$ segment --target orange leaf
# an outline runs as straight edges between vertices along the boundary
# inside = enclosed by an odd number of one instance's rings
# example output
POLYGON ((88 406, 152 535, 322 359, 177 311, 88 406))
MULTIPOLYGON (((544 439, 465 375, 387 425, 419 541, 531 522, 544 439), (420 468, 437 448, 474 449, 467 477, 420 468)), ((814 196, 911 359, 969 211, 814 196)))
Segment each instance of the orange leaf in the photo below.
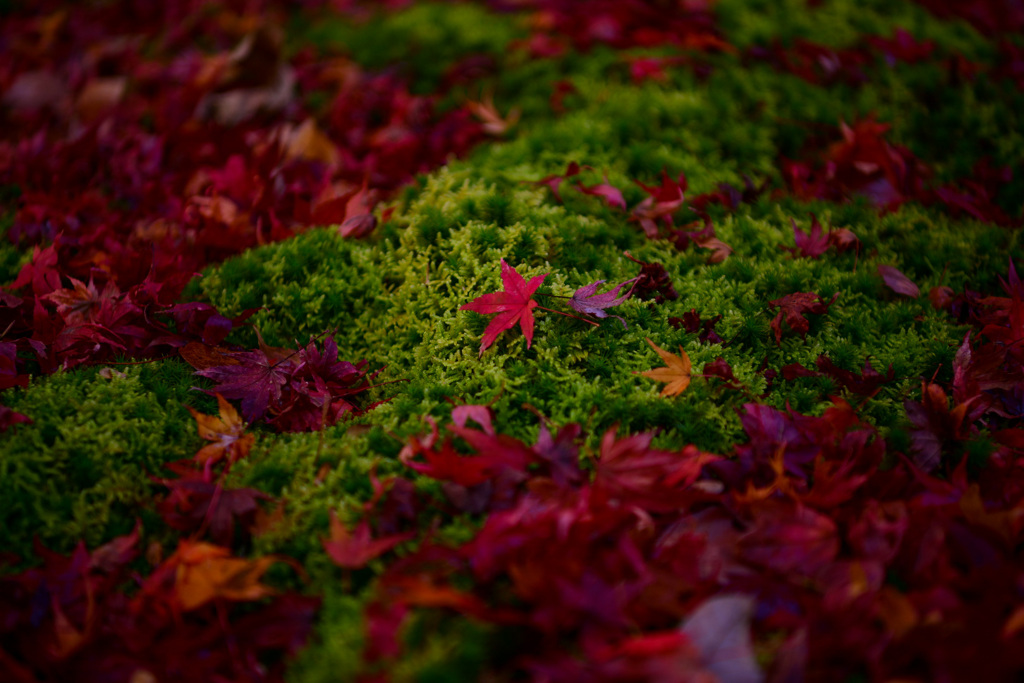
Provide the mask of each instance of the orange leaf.
POLYGON ((180 357, 197 370, 203 370, 213 367, 228 365, 238 365, 240 362, 219 347, 211 346, 199 341, 191 341, 179 350, 180 357))
POLYGON ((494 104, 492 95, 486 95, 481 102, 467 102, 466 107, 482 124, 483 129, 490 135, 498 137, 502 136, 518 122, 522 111, 514 107, 505 118, 499 113, 494 104))
POLYGON ((669 383, 661 390, 661 396, 672 396, 681 394, 689 386, 691 378, 691 363, 685 351, 679 346, 680 356, 672 354, 659 347, 647 337, 646 342, 655 350, 665 363, 666 367, 656 368, 639 374, 659 382, 669 383))
POLYGON ((175 579, 175 591, 182 608, 187 611, 195 609, 217 598, 238 601, 254 601, 273 594, 272 589, 259 583, 259 579, 271 565, 280 560, 274 556, 267 556, 253 560, 231 557, 229 549, 205 543, 188 544, 179 548, 175 579))
POLYGON ((245 425, 235 408, 218 393, 217 396, 220 418, 203 414, 190 407, 186 407, 196 420, 199 436, 212 442, 199 450, 195 457, 198 462, 212 464, 225 458, 230 464, 248 455, 254 443, 254 436, 244 433, 245 425))

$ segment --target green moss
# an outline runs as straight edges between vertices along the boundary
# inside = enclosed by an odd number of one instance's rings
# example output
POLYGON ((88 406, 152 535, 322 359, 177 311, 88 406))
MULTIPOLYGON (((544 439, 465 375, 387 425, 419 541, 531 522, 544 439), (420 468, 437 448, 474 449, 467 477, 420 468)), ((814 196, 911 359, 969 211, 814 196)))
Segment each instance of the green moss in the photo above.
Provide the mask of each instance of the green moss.
POLYGON ((920 40, 934 40, 940 49, 958 53, 975 60, 993 56, 992 46, 966 22, 940 20, 919 4, 870 0, 859 2, 824 2, 812 7, 804 0, 721 0, 715 6, 718 23, 731 43, 740 47, 756 44, 765 44, 774 39, 789 43, 797 39, 809 40, 838 48, 850 46, 858 42, 862 35, 879 35, 890 37, 894 28, 904 28, 920 40))
POLYGON ((159 489, 148 477, 161 474, 162 463, 192 456, 199 443, 194 421, 184 407, 185 402, 210 411, 212 407, 204 395, 189 391, 191 369, 179 362, 164 361, 149 365, 124 367, 125 377, 101 378, 96 367, 39 378, 27 390, 5 393, 4 403, 34 420, 0 436, 0 547, 29 558, 33 536, 54 550, 67 551, 80 539, 92 546, 130 530, 139 509, 150 504, 159 489))
POLYGON ((9 233, 14 221, 13 205, 15 204, 17 193, 12 191, 6 191, 10 186, 0 187, 0 283, 9 284, 15 280, 23 265, 31 259, 31 251, 20 248, 10 241, 9 233))
POLYGON ((361 23, 347 22, 332 14, 313 17, 296 15, 288 32, 289 50, 296 51, 312 45, 322 52, 346 54, 363 67, 374 69, 396 68, 410 78, 415 92, 430 93, 435 91, 446 71, 463 57, 482 54, 496 57, 502 54, 511 40, 526 35, 513 19, 496 15, 477 5, 428 2, 415 4, 402 12, 376 15, 361 23))
MULTIPOLYGON (((866 85, 821 87, 728 54, 709 58, 713 73, 702 81, 686 68, 670 69, 668 82, 632 85, 623 55, 603 47, 557 60, 530 60, 506 47, 526 30, 514 17, 496 17, 475 5, 424 4, 356 26, 320 21, 293 26, 291 50, 312 44, 352 56, 370 69, 396 64, 418 93, 433 90, 452 63, 477 52, 492 56, 503 68, 480 87, 493 88, 501 111, 516 105, 524 114, 508 140, 483 146, 398 193, 390 220, 370 239, 352 242, 325 228, 249 252, 209 270, 185 295, 206 298, 228 315, 261 306, 252 321, 270 345, 291 345, 332 329, 343 359, 366 360, 381 371, 372 398, 391 400, 365 416, 319 434, 261 435, 251 455, 232 469, 230 484, 260 488, 285 501, 284 521, 254 542, 257 553, 277 552, 299 559, 308 574, 307 590, 326 593, 316 642, 291 668, 294 681, 352 680, 360 673, 364 604, 385 559, 345 577, 321 549, 331 511, 354 523, 373 494, 369 474, 407 476, 425 498, 441 496, 438 483, 415 476, 396 459, 404 437, 427 431, 426 415, 445 422, 454 403, 489 403, 499 431, 533 442, 538 424, 527 403, 557 423, 580 422, 587 436, 583 458, 593 458, 604 430, 658 430, 657 446, 672 449, 689 443, 726 456, 744 436, 737 412, 768 388, 761 370, 797 362, 811 368, 822 353, 842 368, 859 372, 867 359, 881 373, 891 365, 897 378, 869 400, 852 397, 863 417, 881 428, 894 452, 911 447, 902 402, 919 396, 922 378, 950 379, 953 354, 965 331, 921 299, 901 299, 882 284, 877 266, 898 266, 926 292, 936 285, 996 291, 1009 254, 1021 253, 1019 233, 950 216, 938 208, 909 204, 883 217, 864 201, 804 203, 772 193, 730 215, 714 208, 715 230, 735 253, 722 264, 707 264, 707 253, 647 239, 627 215, 572 187, 609 179, 633 206, 646 195, 633 181, 656 183, 662 171, 687 174, 691 196, 751 177, 781 189, 778 158, 804 156, 807 144, 828 145, 839 121, 873 116, 892 124, 891 141, 909 148, 933 169, 932 183, 968 177, 975 162, 987 154, 997 166, 1024 159, 1024 95, 985 74, 960 85, 938 64, 868 65, 866 85), (630 328, 608 319, 599 328, 539 310, 531 348, 516 328, 480 355, 480 338, 491 319, 459 308, 479 295, 501 289, 498 263, 503 257, 525 277, 548 273, 537 301, 554 309, 577 288, 599 279, 620 283, 639 271, 624 253, 664 264, 680 296, 661 305, 632 299, 618 309, 630 328), (682 396, 663 398, 658 384, 637 374, 661 364, 644 339, 689 353, 695 372, 722 356, 746 390, 731 390, 697 376, 682 396), (860 251, 796 260, 779 247, 793 245, 792 220, 805 229, 812 211, 828 226, 851 228, 861 241, 860 251), (770 301, 798 291, 840 295, 826 316, 811 315, 806 338, 787 331, 775 344, 770 301), (706 318, 718 315, 722 344, 708 345, 667 322, 693 308, 706 318), (594 167, 562 185, 563 204, 532 181, 563 171, 572 160, 594 167), (553 115, 548 97, 558 80, 570 80, 577 89, 564 116, 553 115)), ((148 477, 166 461, 190 456, 199 443, 183 402, 215 410, 181 362, 126 368, 127 379, 104 380, 93 369, 53 376, 3 400, 36 421, 0 437, 0 547, 25 553, 32 535, 63 551, 82 538, 92 545, 127 529, 156 493, 148 477)), ((728 41, 739 47, 805 38, 840 47, 854 44, 862 33, 889 35, 896 25, 937 43, 940 56, 958 52, 992 65, 996 49, 963 22, 939 22, 914 3, 829 1, 810 11, 803 0, 781 2, 720 0, 716 7, 728 41)), ((512 642, 476 624, 428 610, 414 617, 405 635, 409 653, 393 666, 397 680, 472 680, 512 642)), ((765 402, 819 415, 843 389, 828 377, 776 381, 765 402)), ((416 523, 453 543, 469 538, 479 522, 430 509, 416 523)), ((1024 180, 1016 179, 997 199, 1006 210, 1021 215, 1024 180)), ((993 446, 986 436, 964 445, 972 468, 982 467, 993 446)), ((12 279, 24 254, 0 245, 0 273, 12 279)), ((256 334, 243 328, 231 340, 251 347, 256 334)))

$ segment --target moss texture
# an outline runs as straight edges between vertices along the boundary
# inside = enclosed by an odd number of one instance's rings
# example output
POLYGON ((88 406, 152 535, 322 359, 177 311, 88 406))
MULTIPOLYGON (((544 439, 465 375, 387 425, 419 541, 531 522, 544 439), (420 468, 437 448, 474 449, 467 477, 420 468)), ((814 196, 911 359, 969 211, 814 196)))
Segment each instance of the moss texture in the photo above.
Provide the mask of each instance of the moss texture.
MULTIPOLYGON (((344 240, 331 226, 249 252, 208 271, 191 290, 229 315, 263 306, 251 321, 271 345, 291 345, 332 329, 342 357, 384 369, 376 381, 403 380, 374 390, 387 403, 355 421, 316 434, 260 435, 253 454, 233 469, 233 480, 287 500, 285 523, 257 541, 257 550, 295 556, 309 571, 308 591, 326 594, 318 640, 293 669, 294 681, 346 680, 358 669, 362 602, 374 570, 358 573, 346 591, 320 545, 332 509, 353 520, 372 493, 368 473, 414 475, 395 460, 403 437, 425 431, 424 417, 445 418, 454 403, 492 403, 499 431, 531 441, 537 434, 536 408, 556 424, 581 422, 593 448, 604 429, 659 430, 658 445, 727 453, 742 436, 737 408, 767 389, 759 369, 797 363, 810 367, 823 352, 845 369, 893 367, 897 379, 861 406, 862 415, 896 437, 905 426, 901 403, 919 391, 922 377, 949 376, 953 351, 965 332, 923 297, 904 300, 885 288, 875 268, 896 265, 925 291, 938 284, 992 291, 1010 255, 1022 253, 1019 233, 911 203, 883 217, 867 203, 833 204, 766 197, 731 214, 713 212, 717 235, 735 250, 725 263, 707 264, 707 252, 649 240, 627 216, 564 183, 562 205, 532 181, 563 171, 570 160, 592 165, 580 178, 589 186, 606 175, 633 206, 645 195, 633 180, 656 184, 661 170, 686 174, 694 195, 750 176, 780 186, 777 159, 796 155, 817 126, 870 115, 893 125, 890 138, 930 164, 938 181, 961 177, 984 155, 1000 166, 1024 159, 1023 94, 986 75, 956 86, 936 63, 872 67, 867 85, 824 88, 731 55, 711 58, 712 74, 703 80, 684 68, 672 69, 667 83, 632 84, 623 56, 602 48, 556 61, 525 61, 503 49, 524 31, 518 20, 472 7, 427 4, 355 28, 339 24, 297 25, 294 42, 336 47, 370 68, 398 63, 424 93, 436 87, 445 68, 465 55, 483 52, 506 64, 490 82, 500 111, 519 106, 524 117, 510 135, 418 181, 392 201, 395 212, 370 240, 344 240), (680 298, 660 304, 632 299, 618 309, 629 329, 611 318, 598 327, 540 311, 531 349, 517 331, 503 334, 481 357, 477 352, 487 319, 458 306, 500 287, 498 263, 503 257, 525 277, 550 272, 538 298, 544 306, 561 307, 559 298, 595 280, 625 281, 638 273, 624 253, 665 265, 680 298), (699 378, 679 398, 662 398, 657 384, 636 374, 661 364, 644 338, 672 351, 682 345, 697 371, 722 356, 748 391, 728 390, 699 378), (778 245, 793 246, 792 220, 806 230, 812 211, 827 225, 852 229, 861 242, 860 253, 828 254, 820 260, 794 259, 778 245), (806 339, 788 332, 775 344, 768 301, 803 290, 839 297, 826 316, 813 316, 806 339), (726 344, 705 344, 667 322, 694 308, 705 318, 723 315, 717 329, 726 344), (553 116, 548 101, 553 82, 569 78, 578 90, 566 115, 553 116)), ((214 410, 183 362, 123 368, 127 377, 102 378, 96 368, 52 376, 5 395, 5 403, 36 421, 0 437, 0 547, 28 555, 32 537, 64 551, 82 538, 91 546, 129 529, 160 489, 150 479, 164 462, 192 456, 200 441, 184 404, 214 410)), ((725 35, 737 47, 806 38, 845 47, 864 34, 888 35, 898 25, 937 43, 940 51, 992 64, 994 48, 965 23, 939 21, 914 4, 831 2, 809 12, 802 0, 783 3, 722 0, 717 9, 725 35)), ((501 655, 482 626, 428 615, 407 634, 412 654, 396 667, 396 680, 472 680, 481 660, 501 655)), ((826 377, 777 382, 765 402, 817 415, 842 388, 826 377)), ((436 514, 442 533, 459 538, 476 522, 436 514)), ((1018 179, 998 199, 1011 210, 1019 209, 1024 192, 1018 179)), ((0 251, 3 273, 13 272, 18 255, 0 251)), ((255 334, 241 330, 229 341, 252 346, 255 334)), ((147 531, 160 532, 159 520, 149 514, 147 531)))

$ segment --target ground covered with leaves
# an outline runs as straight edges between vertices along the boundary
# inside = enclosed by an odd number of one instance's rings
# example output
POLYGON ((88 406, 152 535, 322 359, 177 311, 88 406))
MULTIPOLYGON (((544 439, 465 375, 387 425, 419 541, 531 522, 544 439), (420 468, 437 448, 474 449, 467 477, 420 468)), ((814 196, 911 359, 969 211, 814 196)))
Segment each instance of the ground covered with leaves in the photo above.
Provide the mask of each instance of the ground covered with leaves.
POLYGON ((0 3, 0 676, 7 681, 709 681, 1020 680, 1024 670, 1024 285, 1018 275, 1024 205, 1024 9, 1018 1, 644 0, 425 2, 7 2, 0 3))

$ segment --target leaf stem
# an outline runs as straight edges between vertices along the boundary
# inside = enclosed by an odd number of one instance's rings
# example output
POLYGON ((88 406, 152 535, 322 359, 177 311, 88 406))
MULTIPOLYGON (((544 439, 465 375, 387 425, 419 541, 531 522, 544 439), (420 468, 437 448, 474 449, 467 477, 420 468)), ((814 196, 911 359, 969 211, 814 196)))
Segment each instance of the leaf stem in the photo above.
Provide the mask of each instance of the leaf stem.
POLYGON ((575 315, 551 309, 538 305, 537 308, 553 313, 577 319, 596 327, 599 327, 599 324, 575 315))

